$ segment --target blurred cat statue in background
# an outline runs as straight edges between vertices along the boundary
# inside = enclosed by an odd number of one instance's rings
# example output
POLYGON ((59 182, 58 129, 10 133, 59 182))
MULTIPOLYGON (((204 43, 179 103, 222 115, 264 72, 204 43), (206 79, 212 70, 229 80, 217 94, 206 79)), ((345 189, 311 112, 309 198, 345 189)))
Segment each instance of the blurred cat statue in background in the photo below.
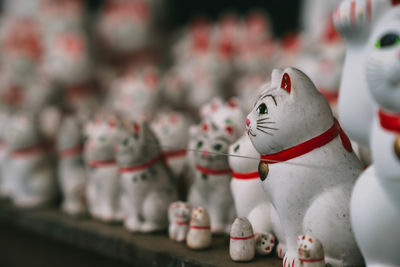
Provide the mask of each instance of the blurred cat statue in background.
POLYGON ((178 201, 170 204, 168 209, 169 227, 168 231, 170 239, 179 242, 184 242, 189 229, 189 226, 191 211, 190 205, 187 202, 178 201))
POLYGON ((212 236, 210 224, 210 218, 207 210, 202 207, 197 207, 192 210, 190 222, 189 231, 186 238, 186 243, 189 248, 196 250, 201 250, 206 249, 210 247, 212 242, 212 236))

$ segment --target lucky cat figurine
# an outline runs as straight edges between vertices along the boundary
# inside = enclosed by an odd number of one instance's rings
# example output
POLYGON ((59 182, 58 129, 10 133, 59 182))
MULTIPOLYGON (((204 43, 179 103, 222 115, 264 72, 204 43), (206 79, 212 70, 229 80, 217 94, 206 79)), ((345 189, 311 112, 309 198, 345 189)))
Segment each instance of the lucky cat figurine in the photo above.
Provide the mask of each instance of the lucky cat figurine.
POLYGON ((368 67, 364 70, 370 93, 379 108, 373 120, 370 138, 370 146, 372 154, 373 163, 358 179, 353 191, 351 202, 351 220, 357 242, 366 262, 366 266, 398 266, 400 262, 400 256, 398 252, 400 247, 400 155, 399 151, 400 113, 399 75, 400 65, 398 60, 400 34, 399 30, 400 22, 400 8, 396 7, 385 13, 384 17, 379 21, 372 33, 372 37, 375 41, 366 51, 366 61, 368 67))
POLYGON ((84 154, 88 170, 88 180, 86 190, 86 195, 89 213, 95 218, 107 222, 111 222, 116 220, 120 220, 122 216, 120 204, 120 181, 118 169, 115 159, 114 147, 117 143, 119 134, 118 119, 112 115, 103 113, 98 115, 96 119, 88 122, 85 126, 85 132, 86 140, 84 146, 84 154))
POLYGON ((46 143, 38 129, 37 125, 36 116, 21 112, 12 116, 8 124, 8 130, 5 136, 8 152, 7 169, 5 179, 10 181, 11 188, 10 195, 13 202, 16 206, 24 208, 32 208, 50 204, 54 201, 57 194, 57 185, 54 170, 51 164, 49 152, 47 150, 46 143))
MULTIPOLYGON (((256 242, 255 247, 256 245, 256 253, 259 255, 267 255, 271 253, 275 245, 275 237, 274 235, 269 233, 270 234, 255 234, 255 238, 256 242)), ((280 259, 281 258, 283 257, 286 251, 281 251, 279 252, 280 247, 278 250, 277 248, 277 255, 280 259)))
POLYGON ((175 178, 166 164, 163 153, 155 136, 146 122, 134 121, 124 121, 124 128, 120 136, 119 141, 116 147, 116 158, 119 169, 122 190, 121 203, 124 215, 124 225, 129 231, 136 232, 150 232, 167 229, 168 225, 168 205, 177 199, 175 178))
MULTIPOLYGON (((279 219, 274 208, 271 204, 269 197, 264 191, 262 187, 262 183, 259 177, 258 168, 259 161, 255 160, 260 156, 253 146, 247 133, 246 133, 229 147, 229 165, 233 172, 233 176, 231 182, 231 190, 235 205, 237 215, 240 217, 247 217, 252 225, 255 234, 267 236, 272 233, 276 234, 279 241, 279 245, 276 251, 279 257, 283 257, 286 251, 285 239, 280 226, 279 219)), ((266 255, 266 250, 260 249, 256 249, 266 255)), ((273 245, 269 244, 270 248, 268 252, 272 252, 273 245)), ((262 244, 258 242, 257 246, 262 244)))
POLYGON ((169 237, 171 240, 179 242, 184 242, 189 229, 189 225, 191 212, 190 206, 187 202, 178 201, 170 204, 168 209, 169 227, 168 229, 169 237))
POLYGON ((230 256, 233 261, 237 261, 242 262, 250 261, 254 258, 255 254, 255 240, 252 225, 246 217, 240 217, 236 218, 232 226, 230 234, 230 243, 229 248, 230 256))
POLYGON ((61 123, 57 139, 57 146, 59 159, 58 172, 59 183, 63 197, 62 208, 63 211, 71 215, 78 215, 86 213, 86 198, 85 194, 87 179, 87 171, 84 164, 83 153, 83 129, 82 124, 76 116, 68 116, 63 119, 61 123))
POLYGON ((362 170, 361 163, 353 152, 350 141, 340 127, 324 97, 319 93, 309 78, 302 72, 293 68, 288 68, 284 70, 276 69, 271 74, 271 83, 265 85, 263 93, 246 119, 247 130, 250 138, 255 148, 261 155, 261 161, 259 167, 259 172, 263 187, 277 211, 286 239, 287 251, 284 259, 285 267, 293 265, 293 261, 297 264, 297 237, 301 234, 313 235, 321 241, 325 249, 326 261, 333 266, 357 266, 363 264, 362 256, 358 250, 351 227, 349 206, 351 193, 354 183, 362 170))
POLYGON ((200 250, 205 249, 210 247, 212 242, 212 237, 210 223, 210 218, 207 210, 202 207, 198 207, 193 209, 191 213, 191 217, 189 229, 186 239, 186 243, 189 248, 196 250, 200 250))
POLYGON ((223 127, 220 127, 212 123, 204 121, 200 127, 192 128, 194 131, 193 136, 194 140, 190 142, 194 145, 195 150, 191 155, 190 163, 194 173, 194 179, 193 184, 189 192, 188 201, 192 206, 197 206, 201 205, 207 209, 210 215, 211 223, 211 230, 214 232, 229 232, 231 221, 232 223, 234 212, 234 206, 229 184, 231 176, 231 172, 226 154, 229 146, 232 143, 235 133, 230 123, 223 127))
MULTIPOLYGON (((313 237, 305 235, 300 235, 297 240, 298 246, 298 256, 299 262, 298 267, 325 267, 324 249, 320 241, 313 237)), ((296 266, 293 264, 292 262, 292 266, 296 266)))

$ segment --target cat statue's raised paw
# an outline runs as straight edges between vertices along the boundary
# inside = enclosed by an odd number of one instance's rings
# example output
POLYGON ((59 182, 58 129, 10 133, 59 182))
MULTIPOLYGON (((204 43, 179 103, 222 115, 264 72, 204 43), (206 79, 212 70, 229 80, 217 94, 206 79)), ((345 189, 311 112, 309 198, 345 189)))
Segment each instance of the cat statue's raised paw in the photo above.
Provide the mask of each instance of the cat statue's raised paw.
POLYGON ((230 234, 230 243, 229 248, 230 256, 233 261, 241 262, 245 262, 250 261, 254 258, 255 254, 255 240, 252 226, 249 220, 245 217, 236 218, 232 226, 230 234))
POLYGON ((332 114, 330 107, 324 97, 319 93, 310 79, 302 72, 293 68, 288 68, 284 70, 276 69, 272 72, 271 83, 265 85, 263 93, 248 116, 246 122, 248 134, 255 148, 261 155, 261 161, 259 167, 259 172, 263 187, 277 211, 286 241, 287 249, 285 256, 287 264, 297 259, 297 237, 301 234, 314 235, 324 244, 326 261, 334 266, 343 265, 362 265, 363 261, 355 241, 351 227, 349 206, 351 193, 354 184, 362 169, 361 163, 352 150, 351 143, 332 114))
POLYGON ((302 267, 326 267, 325 262, 324 251, 322 243, 317 239, 311 236, 302 235, 297 238, 298 248, 298 262, 296 265, 292 263, 291 267, 295 266, 302 267))
POLYGON ((189 204, 181 201, 177 201, 170 204, 168 209, 169 225, 168 231, 169 233, 169 238, 174 241, 180 242, 184 242, 189 229, 189 225, 191 213, 191 209, 189 204))
POLYGON ((207 210, 202 207, 197 207, 192 210, 191 215, 189 230, 186 239, 186 243, 189 248, 196 250, 201 250, 206 249, 210 247, 212 242, 212 236, 210 224, 210 218, 207 210))
POLYGON ((151 232, 168 229, 168 207, 170 203, 177 200, 176 183, 174 176, 166 164, 164 156, 155 135, 150 128, 147 122, 127 120, 123 122, 123 126, 116 148, 116 158, 119 169, 121 185, 121 203, 124 216, 124 225, 129 231, 136 232, 151 232))
POLYGON ((399 83, 400 65, 398 57, 399 53, 400 28, 400 5, 387 12, 376 26, 372 33, 372 37, 375 41, 366 52, 366 61, 368 66, 365 70, 365 74, 369 91, 373 99, 379 108, 374 117, 370 137, 370 146, 372 154, 373 163, 358 179, 353 191, 351 202, 351 220, 357 242, 366 262, 366 266, 398 266, 400 262, 400 254, 398 253, 400 246, 400 145, 399 139, 400 129, 400 90, 399 83))

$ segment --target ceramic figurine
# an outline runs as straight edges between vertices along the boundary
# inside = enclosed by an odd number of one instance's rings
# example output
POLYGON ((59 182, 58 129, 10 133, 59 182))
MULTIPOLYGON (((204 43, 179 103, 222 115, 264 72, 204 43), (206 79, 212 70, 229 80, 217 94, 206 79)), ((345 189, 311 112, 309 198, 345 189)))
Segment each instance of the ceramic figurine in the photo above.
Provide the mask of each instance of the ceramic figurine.
POLYGON ((84 164, 83 155, 83 131, 81 123, 77 118, 73 116, 65 117, 60 126, 57 141, 57 146, 59 159, 58 174, 59 182, 63 196, 62 209, 65 212, 71 215, 79 215, 86 212, 86 199, 85 194, 87 179, 87 172, 84 164))
POLYGON ((207 209, 210 215, 211 223, 211 230, 214 232, 229 232, 230 225, 234 217, 234 206, 229 184, 231 176, 231 172, 226 154, 230 143, 232 143, 235 133, 232 126, 229 123, 222 127, 215 124, 204 121, 200 127, 196 127, 192 134, 194 134, 194 140, 190 142, 194 145, 195 149, 189 162, 194 170, 194 181, 189 193, 188 202, 193 206, 197 206, 201 205, 207 209))
POLYGON ((8 124, 8 130, 5 137, 8 148, 8 152, 7 169, 5 179, 10 181, 11 187, 10 195, 13 203, 18 207, 27 208, 32 208, 50 204, 54 201, 57 194, 56 180, 47 149, 45 141, 38 130, 37 123, 34 117, 22 112, 12 116, 8 124))
MULTIPOLYGON (((320 241, 313 237, 305 235, 300 235, 297 240, 298 246, 298 256, 299 262, 297 266, 302 267, 326 267, 325 263, 324 250, 322 245, 320 241)), ((291 266, 295 266, 292 262, 291 266)))
POLYGON ((177 200, 176 189, 176 182, 165 161, 163 154, 156 137, 146 122, 134 121, 124 121, 124 129, 120 136, 119 141, 116 147, 116 157, 119 169, 122 190, 121 203, 124 215, 124 225, 129 231, 136 232, 150 232, 167 229, 168 225, 168 204, 177 200))
POLYGON ((252 225, 246 217, 240 217, 235 219, 234 223, 232 225, 230 236, 230 243, 229 248, 230 256, 233 261, 237 261, 242 262, 250 261, 254 258, 255 254, 255 240, 252 225))
POLYGON ((186 243, 189 248, 196 250, 201 250, 206 249, 210 247, 212 242, 212 237, 210 223, 210 219, 207 210, 202 207, 197 207, 192 210, 190 224, 188 233, 186 237, 186 243))
MULTIPOLYGON (((261 233, 255 234, 256 245, 255 243, 255 245, 257 254, 262 256, 269 255, 272 251, 275 245, 275 237, 272 233, 266 234, 259 234, 261 233)), ((277 256, 282 259, 286 251, 282 251, 282 244, 281 246, 277 248, 277 256)))
POLYGON ((185 202, 180 201, 174 202, 170 204, 168 210, 169 224, 169 228, 168 230, 170 239, 179 242, 184 242, 189 229, 189 223, 190 219, 191 211, 189 204, 185 202))
POLYGON ((287 250, 284 260, 285 266, 292 266, 293 261, 298 262, 297 255, 297 236, 301 234, 311 234, 319 239, 324 245, 327 263, 333 266, 351 265, 355 266, 363 264, 362 256, 358 250, 351 227, 349 206, 351 193, 354 184, 362 169, 361 163, 352 150, 351 143, 332 114, 331 110, 326 100, 317 90, 309 78, 302 72, 293 68, 288 68, 284 70, 276 69, 271 74, 271 83, 265 85, 263 93, 246 119, 247 130, 250 138, 255 148, 261 155, 261 161, 259 167, 259 172, 263 187, 277 211, 285 235, 287 250))
POLYGON ((400 262, 399 248, 400 244, 400 162, 399 143, 400 123, 399 86, 399 64, 398 60, 399 46, 399 33, 398 29, 400 25, 400 5, 387 12, 376 25, 371 34, 372 38, 375 42, 365 51, 367 68, 364 70, 369 91, 379 109, 373 120, 370 138, 370 146, 372 154, 373 163, 358 179, 353 191, 351 202, 351 220, 357 242, 366 262, 366 266, 397 266, 400 262))
POLYGON ((366 76, 363 72, 367 66, 366 61, 366 49, 373 44, 374 40, 370 40, 370 34, 381 17, 385 17, 385 12, 391 8, 391 2, 396 4, 396 1, 368 0, 345 0, 339 6, 333 15, 334 25, 346 43, 346 54, 340 87, 340 93, 338 103, 338 110, 340 121, 344 129, 349 135, 350 138, 365 147, 369 147, 369 136, 373 115, 376 111, 376 107, 367 89, 366 76), (354 104, 354 99, 357 99, 357 104, 354 104))
POLYGON ((85 126, 85 130, 86 141, 84 145, 84 154, 88 170, 88 181, 86 189, 86 196, 89 213, 95 218, 106 222, 110 222, 121 219, 120 194, 120 181, 118 169, 115 159, 114 147, 117 143, 119 134, 118 119, 112 115, 102 114, 98 114, 96 119, 88 122, 85 126))
MULTIPOLYGON (((274 208, 271 204, 268 195, 264 192, 258 171, 258 163, 259 154, 254 148, 247 134, 246 133, 234 143, 229 146, 229 164, 233 172, 233 176, 231 182, 231 190, 235 205, 237 215, 241 217, 247 217, 251 223, 255 234, 259 234, 263 237, 268 237, 274 233, 277 237, 279 241, 279 245, 276 250, 279 257, 282 258, 286 251, 285 238, 282 231, 278 217, 274 208)), ((265 255, 267 251, 258 248, 262 243, 257 241, 257 250, 263 254, 260 255, 265 255)), ((269 247, 268 252, 271 252, 275 245, 268 242, 269 247)))

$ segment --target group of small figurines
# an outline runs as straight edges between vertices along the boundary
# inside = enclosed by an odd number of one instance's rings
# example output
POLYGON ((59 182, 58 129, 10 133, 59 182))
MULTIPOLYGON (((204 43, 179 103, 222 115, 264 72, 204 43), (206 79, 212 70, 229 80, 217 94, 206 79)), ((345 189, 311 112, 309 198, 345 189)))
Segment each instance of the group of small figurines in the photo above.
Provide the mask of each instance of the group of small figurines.
POLYGON ((251 261, 256 255, 265 256, 274 253, 282 260, 284 267, 311 266, 400 266, 400 92, 396 91, 400 84, 400 1, 382 0, 304 1, 304 32, 278 41, 272 39, 269 22, 265 14, 255 12, 242 20, 230 13, 214 24, 200 18, 185 29, 172 48, 173 66, 162 72, 155 65, 147 48, 152 41, 157 4, 149 0, 108 0, 98 15, 96 31, 101 50, 106 52, 109 62, 101 64, 94 59, 85 30, 83 3, 77 0, 42 0, 39 23, 31 18, 8 19, 3 22, 0 97, 2 103, 0 113, 0 195, 21 208, 35 208, 53 204, 61 193, 61 208, 67 214, 78 217, 88 214, 94 219, 105 222, 121 222, 129 232, 152 233, 168 229, 170 240, 186 243, 190 249, 203 250, 212 247, 212 234, 230 234, 229 253, 233 261, 251 261), (109 66, 125 57, 139 61, 116 70, 109 66))

